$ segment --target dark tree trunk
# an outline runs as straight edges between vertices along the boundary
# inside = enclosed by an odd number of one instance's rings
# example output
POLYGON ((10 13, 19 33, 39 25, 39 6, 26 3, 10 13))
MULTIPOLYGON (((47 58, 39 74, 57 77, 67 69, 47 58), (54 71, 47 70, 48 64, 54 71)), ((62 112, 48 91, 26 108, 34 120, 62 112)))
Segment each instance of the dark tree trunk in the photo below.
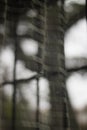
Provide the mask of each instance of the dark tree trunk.
POLYGON ((51 130, 71 130, 67 128, 69 127, 68 121, 67 105, 66 93, 65 82, 65 73, 64 48, 64 17, 63 6, 62 4, 60 5, 55 5, 51 7, 47 8, 46 9, 46 28, 45 43, 43 53, 43 68, 45 71, 46 77, 47 77, 49 81, 50 90, 50 94, 51 112, 51 130))

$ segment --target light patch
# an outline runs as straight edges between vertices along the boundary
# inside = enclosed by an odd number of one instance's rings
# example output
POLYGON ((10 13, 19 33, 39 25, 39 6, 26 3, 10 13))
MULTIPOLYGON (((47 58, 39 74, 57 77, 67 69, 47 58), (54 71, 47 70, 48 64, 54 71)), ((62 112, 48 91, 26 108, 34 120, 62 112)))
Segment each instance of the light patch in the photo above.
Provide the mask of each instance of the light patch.
POLYGON ((48 80, 44 78, 40 78, 39 82, 40 90, 40 96, 45 97, 49 94, 49 84, 48 80))
POLYGON ((78 20, 77 24, 74 25, 67 33, 65 37, 65 54, 66 58, 67 58, 82 57, 87 58, 87 40, 86 36, 87 32, 86 21, 87 20, 83 19, 79 21, 78 20))
POLYGON ((24 39, 26 40, 22 40, 21 45, 21 47, 25 55, 30 55, 28 56, 32 55, 32 56, 37 54, 38 52, 38 44, 35 40, 29 39, 24 39))
POLYGON ((85 4, 86 2, 86 0, 66 0, 65 3, 68 7, 71 3, 72 3, 85 4))
POLYGON ((40 110, 49 110, 50 108, 51 107, 49 102, 45 101, 40 101, 40 110))
POLYGON ((74 3, 79 4, 83 4, 83 6, 86 2, 86 0, 66 0, 65 2, 65 6, 64 7, 66 12, 72 12, 73 10, 72 4, 74 3))
POLYGON ((16 74, 16 78, 19 79, 24 78, 28 78, 33 76, 38 73, 35 72, 30 70, 25 67, 23 62, 21 61, 17 61, 16 74))
POLYGON ((31 10, 33 9, 29 10, 26 14, 27 16, 32 18, 37 16, 37 10, 31 10))
POLYGON ((37 102, 36 93, 36 82, 34 81, 28 84, 22 84, 22 93, 24 97, 27 101, 29 103, 29 107, 30 107, 34 110, 36 110, 36 102, 37 104, 36 100, 37 102), (31 89, 34 88, 34 90, 31 89))
POLYGON ((28 24, 24 22, 19 22, 19 24, 17 28, 17 34, 19 35, 23 35, 27 33, 28 29, 28 24))
POLYGON ((80 109, 84 108, 87 104, 87 74, 85 75, 84 76, 77 73, 73 73, 75 74, 71 74, 73 75, 71 76, 70 77, 67 81, 66 86, 67 84, 67 88, 69 95, 72 105, 75 109, 80 109))
POLYGON ((6 94, 7 95, 11 97, 12 97, 13 93, 13 86, 11 85, 5 85, 4 87, 4 91, 6 94))
POLYGON ((3 49, 0 56, 1 64, 0 66, 3 71, 3 73, 1 75, 2 82, 4 80, 12 80, 13 79, 13 75, 14 61, 14 54, 11 48, 7 47, 5 49, 4 47, 4 51, 3 49))
MULTIPOLYGON (((32 81, 28 84, 24 84, 24 88, 22 84, 22 92, 26 100, 29 101, 30 107, 34 110, 36 110, 37 104, 37 92, 36 94, 37 90, 37 82, 38 81, 34 80, 32 81)), ((46 108, 46 110, 50 108, 50 104, 48 98, 48 94, 49 90, 48 85, 49 87, 48 81, 44 78, 40 78, 39 86, 40 92, 39 91, 40 101, 40 110, 45 110, 46 108)))
POLYGON ((3 50, 2 49, 1 57, 0 55, 1 61, 4 65, 9 67, 10 68, 11 67, 12 68, 14 64, 14 54, 11 48, 7 47, 3 50))

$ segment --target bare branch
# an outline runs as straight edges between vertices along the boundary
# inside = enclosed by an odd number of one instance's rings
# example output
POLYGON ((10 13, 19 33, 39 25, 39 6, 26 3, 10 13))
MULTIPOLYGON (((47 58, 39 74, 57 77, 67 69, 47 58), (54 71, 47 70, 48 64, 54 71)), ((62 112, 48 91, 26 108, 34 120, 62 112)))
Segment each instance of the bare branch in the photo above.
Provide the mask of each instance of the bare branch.
MULTIPOLYGON (((40 77, 45 76, 41 73, 39 74, 37 74, 31 77, 24 79, 17 79, 15 80, 16 84, 28 83, 32 80, 34 80, 40 77)), ((75 72, 83 71, 87 71, 87 66, 82 66, 82 67, 68 68, 66 68, 67 74, 75 72)), ((4 82, 0 84, 1 87, 8 84, 13 85, 14 83, 14 81, 6 81, 8 82, 4 82)))
POLYGON ((18 84, 26 83, 30 82, 32 80, 36 79, 42 76, 42 74, 37 74, 33 76, 25 79, 24 78, 22 79, 17 79, 13 81, 9 81, 1 83, 0 87, 1 85, 1 87, 8 84, 13 85, 15 81, 17 85, 18 84))
POLYGON ((68 68, 67 71, 69 73, 81 71, 87 71, 87 65, 85 66, 78 67, 72 68, 68 68))

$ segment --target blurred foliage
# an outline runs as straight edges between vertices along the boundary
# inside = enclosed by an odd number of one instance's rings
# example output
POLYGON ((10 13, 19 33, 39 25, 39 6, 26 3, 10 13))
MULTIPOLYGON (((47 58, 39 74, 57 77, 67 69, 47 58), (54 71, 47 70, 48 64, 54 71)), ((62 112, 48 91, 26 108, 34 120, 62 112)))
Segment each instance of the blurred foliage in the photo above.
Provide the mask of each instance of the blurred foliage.
MULTIPOLYGON (((24 62, 26 68, 27 68, 34 71, 37 71, 37 73, 42 65, 41 58, 41 53, 43 46, 43 39, 44 35, 42 29, 43 31, 44 19, 44 8, 42 8, 42 7, 44 0, 42 0, 35 2, 37 0, 33 0, 34 1, 32 5, 32 0, 19 0, 20 1, 14 0, 8 0, 6 5, 6 1, 0 0, 0 23, 4 31, 0 32, 0 45, 1 49, 7 46, 10 46, 14 51, 14 43, 17 42, 17 50, 18 54, 17 56, 18 60, 20 60, 24 62), (24 39, 33 39, 38 42, 39 47, 38 48, 38 54, 34 56, 27 56, 23 51, 21 47, 21 41, 24 39), (24 26, 25 27, 27 23, 27 30, 21 34, 17 32, 18 28, 20 25, 20 24, 24 26), (31 10, 36 12, 36 15, 33 17, 30 11, 32 11, 31 10), (25 15, 28 13, 29 11, 29 15, 25 15), (3 40, 5 36, 5 40, 3 41, 3 40), (39 4, 38 6, 38 2, 40 2, 39 4), (41 5, 40 7, 40 3, 42 3, 41 5), (29 25, 30 23, 30 27, 29 25), (39 68, 38 66, 39 64, 39 68)), ((30 109, 29 110, 29 105, 24 97, 22 97, 20 101, 17 102, 17 110, 16 108, 17 114, 17 130, 29 130, 29 126, 28 128, 23 126, 23 124, 22 119, 29 121, 35 120, 35 117, 32 116, 36 114, 30 109), (26 119, 25 118, 26 115, 26 119)), ((65 28, 65 32, 73 26, 76 22, 84 17, 85 17, 85 5, 76 4, 72 4, 72 11, 70 12, 65 12, 65 24, 63 27, 65 28)), ((4 111, 3 123, 3 130, 11 130, 11 126, 12 110, 12 102, 11 97, 9 97, 6 95, 4 95, 4 98, 5 102, 3 111, 4 111)), ((57 0, 48 0, 47 2, 48 8, 49 8, 57 3, 57 0)), ((57 8, 53 8, 53 13, 55 13, 55 9, 57 8)), ((34 130, 34 128, 30 128, 30 130, 34 130)))
MULTIPOLYGON (((40 58, 42 58, 40 57, 42 56, 37 54, 36 56, 27 56, 23 51, 21 48, 21 41, 24 39, 33 39, 38 42, 39 46, 40 49, 38 50, 42 50, 43 42, 43 34, 41 33, 43 29, 44 25, 44 12, 42 16, 43 17, 38 16, 40 15, 38 14, 32 18, 30 14, 30 16, 28 15, 27 17, 26 13, 28 12, 31 13, 31 7, 29 10, 29 8, 25 10, 23 10, 25 11, 21 13, 18 17, 18 19, 16 15, 15 15, 17 19, 16 21, 17 23, 15 24, 16 28, 17 31, 20 25, 26 27, 27 24, 27 28, 24 34, 23 29, 22 30, 22 34, 18 33, 16 37, 14 34, 15 33, 11 31, 13 30, 14 32, 14 28, 12 26, 13 22, 12 24, 11 20, 9 21, 7 21, 6 34, 7 37, 5 45, 8 45, 13 46, 13 43, 17 36, 18 48, 18 59, 23 61, 24 63, 25 61, 25 67, 34 71, 38 71, 38 62, 40 66, 41 62, 40 58), (39 56, 37 58, 37 55, 39 56), (13 33, 13 37, 12 35, 13 33), (32 65, 33 63, 33 67, 32 65)), ((71 12, 65 12, 65 24, 64 26, 65 30, 65 34, 67 30, 71 27, 79 20, 85 17, 85 5, 76 4, 72 4, 71 6, 72 10, 71 12)), ((38 11, 45 12, 43 11, 45 10, 40 8, 32 11, 38 11)), ((2 42, 3 36, 4 35, 0 34, 1 38, 1 44, 2 42)), ((32 5, 34 9, 35 9, 36 5, 32 5)), ((13 21, 14 19, 14 13, 12 14, 13 16, 13 21)), ((17 9, 16 12, 17 14, 17 9)), ((54 10, 53 12, 55 12, 54 10)), ((19 8, 18 9, 19 11, 19 8)))

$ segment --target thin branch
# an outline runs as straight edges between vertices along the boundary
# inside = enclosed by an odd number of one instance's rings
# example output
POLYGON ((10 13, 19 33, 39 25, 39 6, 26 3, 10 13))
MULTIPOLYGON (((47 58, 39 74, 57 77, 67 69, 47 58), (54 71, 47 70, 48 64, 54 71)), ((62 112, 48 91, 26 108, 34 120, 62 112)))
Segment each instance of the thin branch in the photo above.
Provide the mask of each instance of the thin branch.
MULTIPOLYGON (((16 84, 19 84, 22 83, 20 84, 30 82, 32 80, 37 79, 37 78, 42 76, 42 74, 37 74, 33 76, 25 79, 24 78, 22 79, 17 79, 15 80, 16 84)), ((8 84, 13 85, 14 83, 14 81, 9 81, 1 83, 0 87, 1 86, 3 86, 8 84)))
MULTIPOLYGON (((44 76, 44 75, 40 73, 41 74, 37 74, 31 77, 24 79, 25 78, 21 79, 17 79, 15 80, 16 84, 28 83, 32 80, 36 79, 42 76, 44 76)), ((68 74, 71 73, 81 71, 87 71, 87 66, 81 66, 83 67, 71 68, 67 68, 66 70, 68 74)), ((1 87, 8 84, 13 85, 14 83, 14 81, 6 81, 8 82, 4 82, 0 84, 1 87)))
POLYGON ((67 72, 69 73, 81 71, 87 71, 87 65, 85 66, 78 67, 72 68, 67 68, 67 72))

